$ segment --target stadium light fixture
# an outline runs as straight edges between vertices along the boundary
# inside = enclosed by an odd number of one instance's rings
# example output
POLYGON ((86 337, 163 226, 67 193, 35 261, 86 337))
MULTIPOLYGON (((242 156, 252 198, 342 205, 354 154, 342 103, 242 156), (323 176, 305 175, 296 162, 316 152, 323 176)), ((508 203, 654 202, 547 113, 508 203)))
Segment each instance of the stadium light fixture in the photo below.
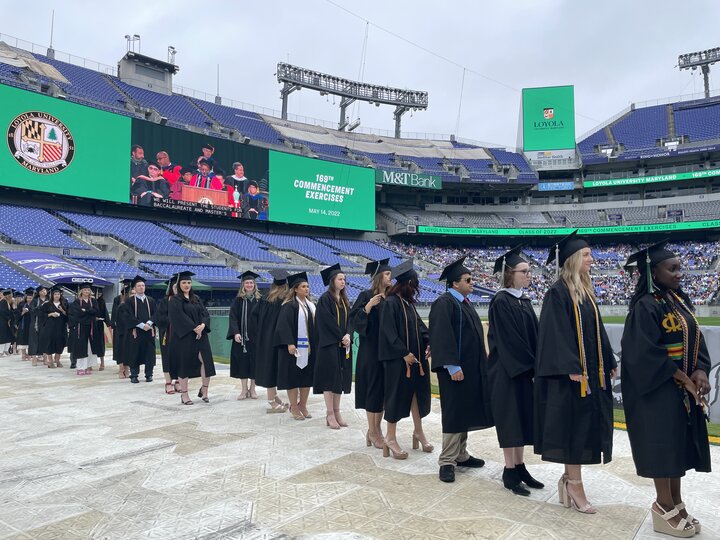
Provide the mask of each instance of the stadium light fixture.
POLYGON ((678 55, 678 66, 680 70, 695 70, 700 68, 703 75, 704 83, 704 93, 706 98, 710 98, 710 91, 709 76, 710 66, 719 61, 720 61, 720 47, 678 55))
POLYGON ((278 63, 276 74, 278 83, 284 83, 281 90, 282 108, 281 118, 287 121, 287 103, 289 94, 302 88, 306 88, 318 91, 322 95, 330 94, 340 96, 340 120, 338 129, 343 130, 349 126, 346 116, 346 108, 356 100, 365 101, 378 107, 382 104, 395 106, 395 138, 401 138, 400 120, 403 113, 409 110, 425 110, 428 106, 428 93, 423 91, 416 91, 376 85, 354 81, 284 63, 278 63))

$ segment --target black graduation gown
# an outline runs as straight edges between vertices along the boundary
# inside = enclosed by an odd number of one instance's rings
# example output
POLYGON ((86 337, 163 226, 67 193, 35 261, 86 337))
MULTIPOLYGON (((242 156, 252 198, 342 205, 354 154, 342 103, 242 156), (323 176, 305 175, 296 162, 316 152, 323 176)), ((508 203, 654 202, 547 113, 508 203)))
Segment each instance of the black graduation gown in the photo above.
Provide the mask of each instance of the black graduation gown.
POLYGON ((352 349, 348 353, 341 342, 343 336, 349 333, 349 318, 350 306, 341 301, 338 305, 330 292, 326 291, 318 301, 315 321, 318 344, 313 381, 313 394, 320 394, 327 391, 339 394, 352 392, 352 349))
POLYGON ((70 328, 68 340, 68 347, 71 353, 71 360, 74 361, 81 358, 87 358, 90 352, 100 357, 101 347, 103 350, 104 335, 97 332, 96 318, 100 315, 99 307, 96 299, 91 298, 88 302, 82 301, 78 298, 70 304, 68 310, 68 324, 70 328), (90 351, 88 349, 88 342, 90 345, 90 351))
POLYGON ((14 340, 14 330, 13 326, 14 318, 13 312, 8 302, 4 299, 0 299, 0 344, 12 343, 14 340))
POLYGON ((31 322, 30 302, 23 301, 19 304, 17 312, 18 316, 16 326, 17 324, 16 344, 19 346, 29 346, 29 338, 31 322))
POLYGON ((301 370, 297 365, 295 356, 288 353, 287 346, 292 345, 297 345, 297 335, 299 303, 294 299, 281 305, 278 316, 274 340, 277 356, 277 390, 284 390, 298 388, 308 388, 312 386, 317 346, 317 335, 315 329, 315 322, 312 316, 308 316, 308 329, 309 351, 308 365, 301 370))
POLYGON ((94 330, 101 338, 98 343, 99 347, 97 357, 104 358, 106 352, 105 335, 105 326, 110 324, 109 323, 110 318, 104 298, 97 298, 98 308, 98 314, 95 323, 95 328, 94 330))
POLYGON ((137 196, 137 204, 140 206, 152 206, 155 198, 152 194, 143 195, 145 192, 150 191, 158 193, 164 198, 168 198, 170 193, 170 185, 163 177, 155 181, 150 181, 142 179, 137 179, 131 188, 131 195, 137 196))
POLYGON ((125 339, 126 331, 124 323, 120 319, 119 314, 119 310, 123 302, 123 297, 119 295, 114 298, 111 313, 110 323, 109 325, 113 331, 113 360, 119 365, 125 364, 125 339))
MULTIPOLYGON (((676 370, 683 370, 683 333, 677 317, 667 317, 673 312, 667 301, 647 293, 638 300, 626 319, 622 342, 621 387, 628 434, 638 476, 650 478, 675 478, 684 476, 687 470, 694 469, 699 472, 711 472, 711 465, 707 426, 702 410, 684 389, 680 388, 672 377, 676 370), (674 345, 679 346, 673 353, 668 348, 674 345)), ((686 373, 689 377, 693 371, 693 352, 697 346, 696 369, 709 373, 711 364, 704 338, 690 312, 679 308, 679 312, 687 322, 689 359, 686 373)))
POLYGON ((171 361, 169 350, 169 314, 168 309, 169 305, 167 297, 164 297, 157 302, 153 321, 157 330, 158 337, 161 355, 162 367, 163 373, 169 373, 172 379, 177 378, 177 362, 171 361))
POLYGON ((250 328, 251 334, 255 336, 254 352, 255 356, 255 376, 256 384, 266 388, 272 388, 277 386, 277 378, 278 358, 275 343, 275 333, 278 317, 282 303, 279 299, 274 302, 269 302, 262 298, 252 313, 250 328))
POLYGON ((538 321, 530 300, 524 296, 518 298, 506 291, 499 291, 492 300, 489 307, 489 324, 488 341, 490 352, 488 358, 488 369, 493 417, 495 421, 498 440, 500 448, 513 448, 533 444, 533 382, 537 345, 538 321))
POLYGON ((430 345, 432 356, 432 369, 437 375, 440 393, 443 433, 463 433, 487 428, 493 426, 487 370, 487 362, 482 324, 474 308, 467 302, 459 302, 451 293, 446 292, 433 302, 429 315, 430 345), (464 379, 460 381, 453 381, 445 365, 456 365, 462 368, 464 379))
POLYGON ((424 417, 429 414, 431 405, 430 380, 430 369, 425 354, 429 339, 428 329, 418 314, 414 306, 395 295, 391 295, 383 302, 380 311, 380 334, 378 350, 380 359, 384 364, 384 382, 385 404, 384 417, 386 421, 394 423, 409 416, 413 395, 417 397, 420 416, 424 417), (403 358, 411 351, 421 363, 424 375, 420 375, 420 366, 414 364, 410 369, 410 378, 407 377, 406 363, 403 358))
POLYGON ((67 302, 62 301, 60 305, 62 311, 56 307, 52 301, 47 301, 41 308, 43 324, 40 330, 39 339, 39 349, 41 354, 61 354, 66 346, 68 334, 67 325, 67 317, 68 307, 67 302), (60 313, 59 317, 50 316, 50 313, 60 313))
POLYGON ((139 301, 136 296, 130 296, 120 307, 118 311, 119 320, 125 329, 123 353, 124 357, 124 364, 137 368, 141 365, 154 368, 156 355, 155 348, 155 331, 154 326, 155 300, 146 295, 145 302, 139 301), (142 330, 136 326, 149 320, 154 322, 150 330, 142 330))
POLYGON ((539 323, 534 392, 534 451, 546 461, 567 464, 587 464, 608 463, 612 458, 613 426, 613 402, 610 372, 617 365, 599 313, 596 320, 593 304, 588 300, 579 305, 590 390, 585 397, 581 397, 581 384, 570 379, 569 374, 582 374, 573 303, 566 285, 559 279, 548 291, 544 299, 539 323), (598 342, 598 324, 602 353, 605 389, 600 388, 598 342))
POLYGON ((178 378, 195 378, 201 376, 201 356, 206 376, 210 377, 216 374, 212 352, 208 335, 210 331, 210 315, 199 298, 195 297, 194 301, 190 301, 183 295, 177 295, 170 298, 168 306, 170 329, 168 334, 169 340, 169 353, 171 358, 177 359, 178 365, 178 378), (196 335, 193 329, 202 323, 206 324, 200 339, 196 339, 196 335))
POLYGON ((243 297, 236 297, 233 301, 230 308, 228 330, 226 338, 232 340, 230 360, 230 377, 244 379, 255 379, 256 368, 255 363, 255 343, 256 337, 255 333, 250 331, 250 323, 252 315, 259 303, 254 297, 250 300, 243 297), (237 343, 234 339, 235 334, 240 334, 244 340, 243 344, 237 343))
POLYGON ((48 301, 41 302, 40 298, 35 297, 30 304, 30 325, 28 343, 28 355, 33 356, 38 356, 42 354, 39 345, 39 338, 40 330, 44 324, 45 316, 41 309, 43 303, 48 301))
POLYGON ((351 325, 354 331, 358 333, 359 339, 355 370, 355 409, 363 409, 372 413, 381 413, 384 408, 384 369, 378 353, 378 345, 380 330, 380 324, 379 315, 381 306, 384 300, 372 308, 369 315, 364 312, 365 307, 374 295, 372 290, 367 290, 360 293, 353 306, 350 315, 351 325))

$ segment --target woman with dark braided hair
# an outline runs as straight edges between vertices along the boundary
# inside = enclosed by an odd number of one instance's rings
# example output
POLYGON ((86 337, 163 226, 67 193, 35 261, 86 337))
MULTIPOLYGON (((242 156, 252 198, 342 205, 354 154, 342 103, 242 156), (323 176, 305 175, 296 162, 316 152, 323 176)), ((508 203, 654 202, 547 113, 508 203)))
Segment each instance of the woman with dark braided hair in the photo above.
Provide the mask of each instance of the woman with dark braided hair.
POLYGON ((704 409, 705 397, 710 391, 708 376, 711 364, 707 348, 690 300, 681 287, 681 262, 674 253, 665 249, 664 241, 629 256, 628 266, 636 262, 639 276, 622 337, 622 396, 632 453, 638 476, 654 479, 656 499, 651 508, 654 531, 677 537, 691 537, 700 532, 700 523, 687 513, 681 494, 681 478, 687 470, 694 469, 699 472, 710 472, 711 468, 708 434, 704 409))

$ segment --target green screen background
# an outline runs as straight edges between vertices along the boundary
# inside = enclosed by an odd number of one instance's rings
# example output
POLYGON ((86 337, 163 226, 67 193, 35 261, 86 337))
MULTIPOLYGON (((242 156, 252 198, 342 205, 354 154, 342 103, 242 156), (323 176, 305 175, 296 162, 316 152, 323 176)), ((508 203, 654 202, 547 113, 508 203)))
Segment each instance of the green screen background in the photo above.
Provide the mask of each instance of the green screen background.
POLYGON ((562 150, 575 148, 574 86, 556 86, 558 87, 526 88, 522 90, 523 146, 524 151, 562 150), (563 121, 563 127, 548 129, 536 127, 533 123, 546 121, 543 115, 545 108, 554 108, 554 121, 563 121))
POLYGON ((299 224, 370 231, 375 230, 375 170, 361 167, 330 162, 278 152, 270 151, 270 197, 269 220, 299 224), (293 187, 296 179, 314 183, 317 174, 333 176, 332 184, 356 189, 352 195, 344 195, 343 203, 306 198, 306 189, 293 187))
POLYGON ((131 122, 129 118, 0 84, 0 124, 5 142, 0 151, 0 185, 16 188, 126 203, 128 199, 130 165, 129 148, 131 122), (66 125, 75 140, 75 156, 66 168, 56 174, 43 174, 31 172, 20 165, 11 154, 7 141, 7 131, 15 116, 30 111, 46 112, 56 117, 66 125))

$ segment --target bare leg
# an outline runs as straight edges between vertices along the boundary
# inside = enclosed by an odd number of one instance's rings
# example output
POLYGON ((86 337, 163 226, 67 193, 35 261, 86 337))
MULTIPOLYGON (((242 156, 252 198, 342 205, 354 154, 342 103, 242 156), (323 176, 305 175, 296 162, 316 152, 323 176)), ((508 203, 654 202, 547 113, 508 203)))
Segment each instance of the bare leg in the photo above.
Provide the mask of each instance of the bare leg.
POLYGON ((378 412, 380 413, 375 413, 375 422, 376 432, 381 439, 383 439, 382 426, 383 412, 378 412))
POLYGON ((241 385, 241 390, 239 395, 238 398, 240 400, 246 399, 248 395, 248 384, 247 379, 240 379, 241 385))
POLYGON ((419 410, 419 406, 417 400, 417 396, 413 395, 411 406, 411 415, 413 420, 414 428, 413 433, 413 437, 418 440, 423 447, 430 445, 431 446, 428 442, 423 430, 422 421, 419 410))
POLYGON ((505 464, 505 469, 514 469, 517 463, 515 457, 517 448, 503 448, 503 453, 505 464))
POLYGON ((298 407, 298 402, 299 388, 287 389, 288 398, 290 405, 290 410, 294 417, 298 415, 302 415, 298 407))
POLYGON ((581 465, 573 465, 565 464, 565 470, 568 476, 569 481, 567 487, 568 494, 578 507, 581 508, 589 504, 590 504, 585 493, 583 484, 582 483, 582 470, 581 465))
POLYGON ((249 379, 249 392, 251 399, 257 399, 258 397, 256 390, 256 386, 255 381, 254 379, 249 379))
POLYGON ((186 402, 190 401, 188 393, 188 385, 189 381, 187 377, 183 378, 180 378, 176 381, 180 384, 181 398, 181 402, 186 402))
POLYGON ((339 429, 340 425, 337 420, 335 415, 334 406, 334 394, 330 391, 324 391, 323 394, 324 400, 326 407, 326 425, 332 429, 339 429))
POLYGON ((342 395, 333 393, 333 410, 337 423, 342 427, 347 427, 347 423, 343 419, 340 414, 340 404, 342 395))
POLYGON ((203 388, 201 388, 202 397, 208 397, 210 377, 206 376, 205 371, 205 367, 201 355, 199 355, 201 366, 200 370, 201 372, 201 376, 202 384, 203 388))
MULTIPOLYGON (((675 497, 680 498, 680 478, 653 478, 656 491, 656 500, 653 504, 653 507, 660 507, 656 509, 666 512, 673 510, 676 504, 680 503, 675 501, 675 497)), ((687 516, 686 512, 680 513, 667 521, 673 526, 677 526, 680 521, 683 517, 687 516), (681 513, 686 514, 682 517, 681 513)), ((685 528, 688 528, 692 525, 688 524, 685 528)))
POLYGON ((58 367, 63 367, 61 363, 60 364, 60 359, 61 355, 59 354, 55 354, 54 359, 55 365, 58 367))

